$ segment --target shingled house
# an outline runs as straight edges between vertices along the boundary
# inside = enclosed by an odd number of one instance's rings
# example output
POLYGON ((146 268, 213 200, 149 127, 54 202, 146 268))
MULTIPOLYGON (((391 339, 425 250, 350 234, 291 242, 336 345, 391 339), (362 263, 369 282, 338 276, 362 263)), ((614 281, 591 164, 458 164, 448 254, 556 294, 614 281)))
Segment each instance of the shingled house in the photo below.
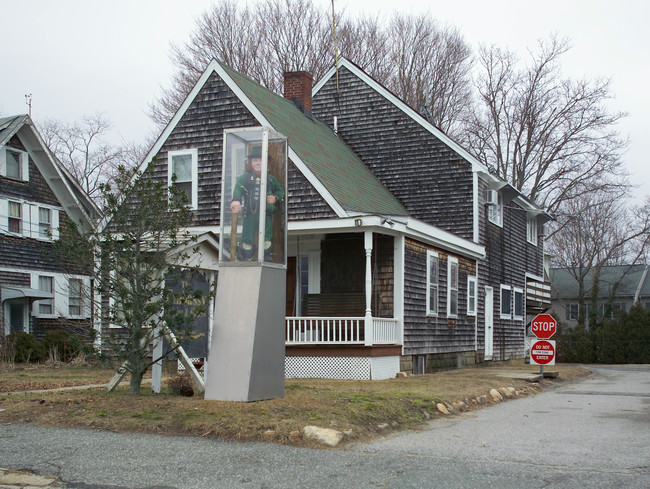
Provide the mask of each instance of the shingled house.
MULTIPOLYGON (((169 181, 180 173, 195 215, 192 233, 218 236, 223 133, 225 129, 266 126, 286 136, 289 144, 287 299, 286 303, 286 377, 390 378, 399 370, 423 372, 438 364, 468 364, 493 358, 524 358, 525 314, 532 301, 525 301, 531 283, 542 281, 542 237, 537 235, 543 212, 523 199, 515 190, 490 175, 485 167, 350 62, 340 61, 340 89, 337 95, 332 72, 315 87, 312 107, 312 77, 302 72, 285 74, 285 98, 277 95, 218 61, 211 62, 143 162, 143 168, 155 158, 157 177, 169 181), (490 305, 486 290, 497 296, 490 305)), ((219 270, 205 268, 214 277, 219 270)))
POLYGON ((47 148, 29 116, 0 117, 0 304, 0 322, 3 336, 19 330, 42 337, 48 328, 59 328, 76 321, 88 321, 91 316, 90 304, 87 299, 91 284, 91 278, 75 272, 74 268, 55 260, 52 241, 58 237, 59 227, 65 218, 79 224, 81 230, 88 229, 99 215, 97 208, 47 148))

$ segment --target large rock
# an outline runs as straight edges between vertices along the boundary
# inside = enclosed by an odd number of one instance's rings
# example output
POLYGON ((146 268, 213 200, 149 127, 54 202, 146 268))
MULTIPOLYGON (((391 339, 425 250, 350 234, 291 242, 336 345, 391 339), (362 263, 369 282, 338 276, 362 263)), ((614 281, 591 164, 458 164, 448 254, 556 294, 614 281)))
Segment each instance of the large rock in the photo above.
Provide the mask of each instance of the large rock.
POLYGON ((315 426, 307 426, 303 428, 303 436, 307 439, 312 439, 320 443, 330 446, 337 446, 345 435, 341 432, 333 429, 326 428, 322 428, 315 426))
POLYGON ((491 389, 489 393, 492 398, 492 400, 496 402, 500 402, 503 400, 503 396, 495 389, 491 389))

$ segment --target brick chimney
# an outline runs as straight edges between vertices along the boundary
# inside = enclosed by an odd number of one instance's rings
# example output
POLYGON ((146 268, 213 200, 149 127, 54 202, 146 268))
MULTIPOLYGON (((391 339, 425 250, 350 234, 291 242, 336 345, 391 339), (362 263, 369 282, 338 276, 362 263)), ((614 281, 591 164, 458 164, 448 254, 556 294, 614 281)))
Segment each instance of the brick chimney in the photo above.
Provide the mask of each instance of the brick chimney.
POLYGON ((310 73, 303 71, 298 71, 294 72, 284 72, 284 97, 289 100, 296 99, 302 104, 307 111, 311 111, 312 103, 312 93, 313 77, 310 73))

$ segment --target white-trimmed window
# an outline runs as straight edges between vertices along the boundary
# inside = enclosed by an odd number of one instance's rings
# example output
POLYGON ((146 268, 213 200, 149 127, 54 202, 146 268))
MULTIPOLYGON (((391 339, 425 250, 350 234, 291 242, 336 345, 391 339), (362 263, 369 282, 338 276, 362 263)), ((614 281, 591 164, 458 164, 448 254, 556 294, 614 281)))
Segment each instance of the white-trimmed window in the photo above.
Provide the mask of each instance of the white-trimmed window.
POLYGON ((52 210, 48 208, 42 207, 38 207, 39 231, 39 237, 43 239, 47 239, 51 236, 52 230, 52 210))
POLYGON ((566 307, 566 320, 578 320, 579 312, 579 304, 577 303, 568 303, 566 307))
POLYGON ((184 191, 187 196, 187 200, 188 204, 192 209, 196 209, 198 204, 198 152, 196 148, 191 150, 171 151, 168 154, 168 185, 173 186, 180 190, 184 191))
POLYGON ((83 308, 83 293, 84 289, 82 280, 77 278, 70 278, 68 285, 68 312, 70 316, 82 316, 83 308))
POLYGON ((514 319, 523 319, 524 313, 524 297, 523 290, 518 288, 513 288, 514 302, 514 306, 513 315, 514 319))
POLYGON ((8 229, 9 233, 22 234, 23 229, 22 220, 22 205, 20 202, 8 201, 8 229))
POLYGON ((527 241, 533 245, 537 245, 538 234, 537 217, 535 216, 529 216, 527 219, 527 241))
POLYGON ((447 264, 448 283, 447 314, 448 317, 458 317, 458 260, 452 257, 448 257, 447 264))
POLYGON ((438 303, 439 281, 439 258, 437 253, 429 250, 427 252, 427 288, 426 305, 427 315, 432 316, 438 316, 438 303))
POLYGON ((477 311, 477 280, 476 276, 468 276, 467 301, 467 316, 475 316, 477 311))
POLYGON ((5 147, 0 152, 0 174, 5 177, 15 180, 25 181, 29 181, 28 162, 28 153, 14 148, 5 147))
MULTIPOLYGON (((39 299, 38 311, 39 315, 54 315, 54 299, 39 299)), ((38 282, 39 290, 47 292, 54 294, 54 277, 50 276, 38 276, 38 282)))
POLYGON ((511 286, 501 285, 500 288, 500 315, 501 319, 512 319, 512 290, 511 286))
POLYGON ((503 226, 503 197, 501 193, 497 191, 491 190, 492 199, 492 203, 488 202, 488 220, 493 223, 501 227, 503 226))

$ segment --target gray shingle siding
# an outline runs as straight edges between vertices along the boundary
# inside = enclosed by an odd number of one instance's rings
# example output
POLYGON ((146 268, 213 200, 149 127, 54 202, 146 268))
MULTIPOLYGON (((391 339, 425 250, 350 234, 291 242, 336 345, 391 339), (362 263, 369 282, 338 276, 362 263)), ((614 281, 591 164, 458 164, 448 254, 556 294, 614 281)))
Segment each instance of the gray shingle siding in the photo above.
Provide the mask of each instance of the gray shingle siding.
POLYGON ((328 81, 314 97, 312 110, 321 120, 333 127, 333 117, 338 117, 338 134, 396 197, 412 216, 468 239, 473 236, 472 213, 472 176, 471 165, 411 118, 343 67, 339 74, 340 93, 337 100, 335 79, 328 81))
POLYGON ((405 263, 404 344, 404 355, 438 354, 467 351, 475 351, 475 316, 467 316, 467 277, 475 274, 475 262, 439 249, 432 248, 407 238, 406 244, 405 263), (427 280, 426 274, 427 258, 427 248, 437 252, 439 259, 439 310, 437 316, 426 316, 426 306, 427 280), (459 260, 458 288, 458 315, 456 319, 447 317, 447 301, 448 295, 447 280, 448 260, 450 256, 459 260))
MULTIPOLYGON (((481 288, 479 296, 479 324, 484 326, 484 285, 493 286, 494 322, 493 338, 494 350, 494 359, 523 358, 526 317, 520 320, 500 318, 500 308, 501 304, 500 289, 501 285, 513 287, 526 291, 526 273, 541 277, 543 276, 543 237, 539 235, 537 247, 527 242, 527 215, 525 210, 514 202, 504 205, 503 218, 503 228, 489 222, 485 202, 487 184, 479 178, 479 242, 486 248, 486 258, 479 262, 479 284, 481 288)), ((484 351, 484 327, 478 327, 479 353, 484 351)))
MULTIPOLYGON (((198 148, 198 208, 195 212, 194 224, 198 226, 215 226, 219 224, 223 135, 224 129, 257 126, 261 125, 217 74, 213 73, 160 149, 155 172, 158 178, 167 180, 167 151, 198 148)), ((291 162, 288 169, 288 216, 290 220, 298 220, 337 217, 331 208, 291 162)))

